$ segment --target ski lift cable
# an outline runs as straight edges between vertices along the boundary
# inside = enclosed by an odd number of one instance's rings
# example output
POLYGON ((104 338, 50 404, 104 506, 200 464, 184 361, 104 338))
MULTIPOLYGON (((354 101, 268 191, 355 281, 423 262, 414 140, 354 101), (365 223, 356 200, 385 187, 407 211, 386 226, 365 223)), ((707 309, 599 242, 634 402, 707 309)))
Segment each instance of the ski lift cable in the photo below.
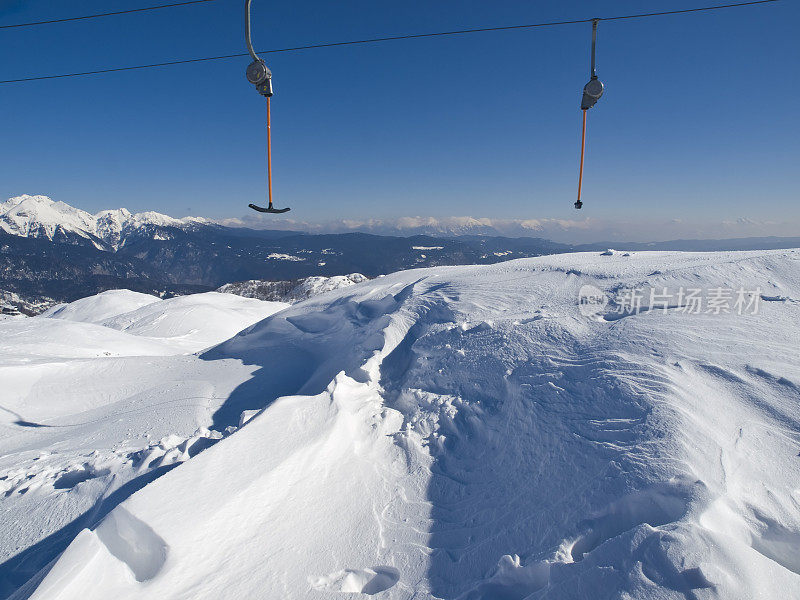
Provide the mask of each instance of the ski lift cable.
POLYGON ((181 2, 145 7, 87 15, 23 23, 11 24, 0 24, 0 29, 18 28, 60 23, 119 15, 156 10, 189 5, 211 2, 217 0, 187 0, 181 2))
MULTIPOLYGON (((412 34, 371 38, 338 42, 321 43, 261 51, 260 54, 272 54, 333 47, 367 44, 394 41, 500 31, 504 31, 587 23, 598 21, 608 21, 665 16, 767 4, 779 2, 783 0, 753 0, 748 2, 744 2, 676 10, 571 20, 457 30, 441 32, 412 34)), ((251 55, 247 52, 208 57, 167 61, 148 64, 51 75, 35 76, 4 80, 0 80, 0 84, 9 84, 43 80, 77 77, 178 65, 238 58, 251 55)), ((212 1, 210 0, 193 0, 197 1, 212 1)))

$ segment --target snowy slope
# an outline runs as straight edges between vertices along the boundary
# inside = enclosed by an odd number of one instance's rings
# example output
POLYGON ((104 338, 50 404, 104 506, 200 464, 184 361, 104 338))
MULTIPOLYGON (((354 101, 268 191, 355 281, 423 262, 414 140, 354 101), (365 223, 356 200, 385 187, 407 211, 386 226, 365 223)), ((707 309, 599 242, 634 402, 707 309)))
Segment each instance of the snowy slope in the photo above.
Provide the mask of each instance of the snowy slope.
POLYGON ((61 236, 73 235, 86 240, 99 249, 118 249, 124 242, 125 234, 149 226, 182 228, 200 224, 210 224, 207 219, 196 217, 188 217, 177 219, 155 212, 148 212, 133 214, 126 209, 106 210, 93 215, 62 202, 56 202, 46 196, 38 195, 22 195, 0 203, 0 231, 21 237, 42 238, 54 240, 61 236))
MULTIPOLYGON (((179 349, 189 352, 195 352, 216 344, 257 321, 286 307, 286 302, 268 302, 213 292, 188 295, 163 300, 157 297, 128 290, 110 290, 66 304, 60 304, 43 313, 40 317, 101 325, 106 336, 113 336, 115 330, 147 340, 168 342, 165 347, 168 354, 173 354, 179 349)), ((39 331, 41 327, 38 321, 28 326, 33 331, 39 331)), ((37 340, 25 344, 32 345, 43 343, 37 340)))
MULTIPOLYGON (((800 596, 800 423, 797 416, 800 399, 800 250, 732 253, 591 253, 524 259, 492 266, 448 267, 401 272, 295 304, 190 361, 161 358, 118 379, 118 385, 153 389, 131 401, 141 411, 122 424, 91 425, 108 441, 124 426, 156 436, 164 425, 144 418, 146 404, 159 397, 172 428, 180 429, 180 397, 209 392, 226 399, 214 415, 195 421, 225 438, 132 494, 103 494, 102 511, 67 529, 70 538, 86 525, 57 561, 21 590, 19 598, 337 598, 355 592, 386 598, 536 599, 545 598, 787 598, 800 596), (742 288, 758 311, 713 310, 714 289, 742 288), (706 290, 709 311, 693 312, 680 290, 706 290), (626 289, 642 290, 643 308, 635 311, 622 306, 626 289), (233 432, 238 410, 261 408, 261 412, 233 432), (579 306, 581 289, 595 295, 612 301, 579 306), (664 289, 675 295, 662 306, 654 303, 664 289)), ((19 431, 15 460, 79 435, 87 451, 96 443, 68 427, 60 431, 19 431)), ((65 497, 114 477, 96 470, 65 497)), ((146 446, 157 457, 172 453, 167 442, 146 446)))
POLYGON ((236 360, 211 363, 191 353, 227 339, 240 330, 288 306, 213 293, 167 300, 117 289, 55 308, 49 316, 0 320, 0 520, 3 524, 0 540, 0 599, 5 597, 56 555, 82 527, 101 517, 115 501, 225 435, 225 425, 209 432, 222 403, 255 369, 236 360))
MULTIPOLYGON (((250 325, 285 308, 286 304, 246 299, 212 292, 165 300, 124 290, 114 290, 58 307, 38 317, 11 319, 0 323, 0 374, 4 383, 4 401, 1 406, 8 414, 34 416, 27 422, 46 423, 49 419, 78 413, 115 401, 117 389, 131 382, 124 367, 132 362, 155 363, 157 357, 179 356, 202 350, 230 337, 250 325), (94 387, 106 390, 100 395, 92 394, 94 387), (127 360, 143 356, 143 361, 127 360)), ((132 373, 134 381, 141 375, 132 373)))
POLYGON ((103 319, 102 325, 141 337, 165 339, 177 347, 184 347, 187 352, 198 351, 218 343, 255 322, 286 307, 286 302, 269 302, 212 292, 177 297, 147 304, 135 310, 103 319))

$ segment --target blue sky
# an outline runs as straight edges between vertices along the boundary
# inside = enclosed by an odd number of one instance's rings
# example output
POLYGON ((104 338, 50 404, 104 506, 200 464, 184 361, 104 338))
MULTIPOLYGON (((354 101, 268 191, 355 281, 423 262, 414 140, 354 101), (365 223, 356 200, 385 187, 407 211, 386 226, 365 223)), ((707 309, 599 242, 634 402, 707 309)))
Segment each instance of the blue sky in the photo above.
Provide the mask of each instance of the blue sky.
MULTIPOLYGON (((574 211, 580 122, 580 91, 587 78, 590 25, 586 24, 265 55, 274 74, 273 133, 276 204, 291 206, 297 221, 464 215, 505 219, 588 219, 622 223, 654 230, 666 220, 711 223, 739 219, 772 223, 779 234, 800 223, 797 180, 800 124, 797 31, 800 3, 788 0, 774 4, 688 15, 600 23, 597 70, 607 92, 590 114, 583 212, 574 211)), ((246 57, 215 62, 105 75, 0 86, 0 197, 41 193, 90 211, 114 207, 225 218, 246 215, 246 203, 264 201, 265 103, 244 79, 246 57)), ((241 0, 220 0, 199 5, 57 25, 0 30, 1 79, 128 65, 243 51, 241 0)), ((377 36, 602 16, 714 4, 702 1, 592 2, 431 1, 254 2, 254 43, 261 49, 377 36)), ((157 4, 140 0, 85 0, 79 2, 0 0, 0 25, 157 4)))

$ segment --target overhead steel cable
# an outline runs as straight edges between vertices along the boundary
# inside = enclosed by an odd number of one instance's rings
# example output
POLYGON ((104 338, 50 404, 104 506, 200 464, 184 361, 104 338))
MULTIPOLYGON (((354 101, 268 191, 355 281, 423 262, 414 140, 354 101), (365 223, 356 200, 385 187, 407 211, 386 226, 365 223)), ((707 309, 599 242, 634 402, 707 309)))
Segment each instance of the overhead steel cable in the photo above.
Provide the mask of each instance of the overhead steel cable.
POLYGON ((124 10, 72 17, 24 23, 0 25, 0 29, 18 28, 68 22, 133 13, 164 9, 169 8, 196 4, 215 1, 216 0, 186 0, 186 1, 168 4, 130 9, 124 10))
MULTIPOLYGON (((754 1, 677 10, 592 18, 492 27, 380 37, 338 42, 318 43, 278 49, 264 50, 258 53, 263 54, 281 53, 315 49, 403 40, 449 36, 498 31, 505 31, 585 23, 596 21, 609 21, 683 14, 775 3, 784 0, 752 0, 754 1)), ((35 76, 5 80, 0 80, 0 84, 7 84, 43 80, 84 76, 202 62, 221 60, 249 56, 248 52, 191 59, 173 60, 148 64, 51 75, 35 76)), ((196 2, 213 1, 211 0, 192 0, 196 2)))
POLYGON ((167 66, 193 63, 226 59, 248 56, 248 52, 235 54, 201 58, 170 61, 133 66, 103 69, 73 73, 31 77, 7 80, 0 80, 0 84, 6 84, 33 81, 84 76, 109 73, 142 69, 146 69, 167 66))
MULTIPOLYGON (((609 17, 604 17, 596 18, 600 21, 621 20, 625 19, 650 17, 710 11, 722 9, 750 6, 775 2, 780 0, 754 0, 754 1, 711 6, 667 11, 644 13, 639 13, 628 15, 609 17)), ((584 22, 590 22, 596 19, 586 19, 584 22)))

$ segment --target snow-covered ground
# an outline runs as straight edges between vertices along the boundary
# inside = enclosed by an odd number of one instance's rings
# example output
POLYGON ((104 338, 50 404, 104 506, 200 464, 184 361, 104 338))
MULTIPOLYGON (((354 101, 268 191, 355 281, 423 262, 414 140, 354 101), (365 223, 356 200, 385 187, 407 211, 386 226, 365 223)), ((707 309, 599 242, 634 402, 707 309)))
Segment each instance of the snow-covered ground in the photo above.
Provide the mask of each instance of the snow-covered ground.
MULTIPOLYGON (((169 355, 138 344, 162 344, 147 324, 129 351, 97 330, 135 338, 137 319, 111 315, 95 300, 101 320, 79 309, 80 320, 14 319, 0 322, 4 422, 0 464, 3 530, 1 575, 9 591, 50 561, 15 597, 73 599, 338 598, 353 592, 385 598, 535 599, 550 598, 732 599, 800 597, 800 250, 729 253, 588 253, 524 259, 490 266, 445 267, 401 272, 296 303, 203 353, 169 355), (72 337, 78 358, 69 357, 61 337, 42 359, 30 357, 49 335, 72 337), (52 324, 81 327, 83 334, 54 330, 52 324)), ((151 314, 155 302, 133 310, 151 314)))
POLYGON ((220 361, 212 364, 192 354, 231 337, 244 328, 288 306, 211 292, 166 300, 126 290, 114 290, 53 308, 37 318, 16 317, 0 321, 0 523, 0 598, 7 594, 60 552, 80 528, 94 522, 113 502, 201 449, 225 433, 224 427, 208 431, 225 398, 255 369, 235 361, 220 361))

